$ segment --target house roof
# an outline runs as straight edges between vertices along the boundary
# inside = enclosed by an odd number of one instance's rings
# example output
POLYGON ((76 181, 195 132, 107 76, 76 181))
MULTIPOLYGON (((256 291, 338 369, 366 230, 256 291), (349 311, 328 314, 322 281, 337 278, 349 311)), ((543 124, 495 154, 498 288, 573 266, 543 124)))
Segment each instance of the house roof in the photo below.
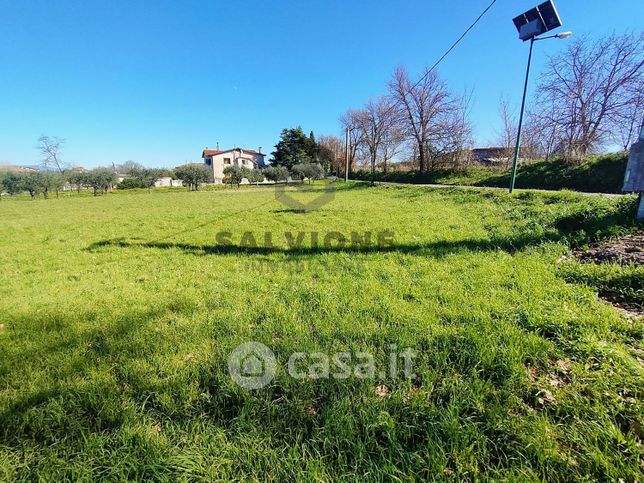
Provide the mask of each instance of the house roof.
POLYGON ((239 151, 241 150, 244 154, 248 154, 266 156, 266 154, 259 152, 255 150, 247 149, 236 147, 236 148, 225 150, 216 150, 204 149, 202 153, 202 157, 207 157, 235 151, 239 151))

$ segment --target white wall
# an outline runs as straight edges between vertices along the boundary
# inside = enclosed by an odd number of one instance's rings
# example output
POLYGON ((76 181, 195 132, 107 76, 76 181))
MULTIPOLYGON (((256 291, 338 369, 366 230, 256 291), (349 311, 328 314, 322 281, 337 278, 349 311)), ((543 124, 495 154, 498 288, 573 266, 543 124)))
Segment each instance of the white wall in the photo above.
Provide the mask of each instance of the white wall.
POLYGON ((155 187, 179 187, 183 186, 183 181, 181 180, 174 180, 170 177, 163 177, 158 179, 155 183, 155 187))

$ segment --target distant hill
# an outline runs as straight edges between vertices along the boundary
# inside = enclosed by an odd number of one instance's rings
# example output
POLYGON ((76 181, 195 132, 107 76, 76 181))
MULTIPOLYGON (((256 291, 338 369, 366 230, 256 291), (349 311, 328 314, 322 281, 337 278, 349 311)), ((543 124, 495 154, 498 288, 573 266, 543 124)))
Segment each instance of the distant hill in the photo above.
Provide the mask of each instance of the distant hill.
POLYGON ((39 171, 39 169, 33 167, 27 166, 21 166, 6 164, 8 165, 0 165, 0 172, 24 172, 39 171))
MULTIPOLYGON (((9 171, 16 172, 34 171, 49 172, 56 172, 59 170, 54 167, 42 164, 24 165, 15 165, 6 163, 8 164, 0 164, 0 172, 5 172, 9 171)), ((68 169, 67 167, 63 169, 68 169)))
POLYGON ((48 166, 44 164, 40 164, 36 165, 23 165, 22 167, 36 170, 41 171, 58 171, 58 169, 57 168, 48 166))

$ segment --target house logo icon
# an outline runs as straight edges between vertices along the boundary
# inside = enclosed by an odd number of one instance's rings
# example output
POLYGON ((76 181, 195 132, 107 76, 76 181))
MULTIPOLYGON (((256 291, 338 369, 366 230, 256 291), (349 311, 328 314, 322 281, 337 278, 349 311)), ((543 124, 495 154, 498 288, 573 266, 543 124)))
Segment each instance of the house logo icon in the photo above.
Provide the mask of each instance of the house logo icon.
POLYGON ((335 183, 327 183, 323 186, 316 186, 312 188, 306 185, 297 183, 293 184, 285 184, 280 183, 275 185, 275 199, 282 204, 297 212, 305 213, 316 210, 320 208, 334 199, 336 190, 335 183), (292 195, 299 192, 314 195, 306 202, 302 201, 292 195))
POLYGON ((249 390, 260 389, 264 387, 271 382, 275 375, 277 367, 276 359, 272 351, 268 347, 261 343, 257 342, 249 342, 237 346, 230 355, 228 359, 228 366, 229 372, 233 380, 241 387, 249 390))

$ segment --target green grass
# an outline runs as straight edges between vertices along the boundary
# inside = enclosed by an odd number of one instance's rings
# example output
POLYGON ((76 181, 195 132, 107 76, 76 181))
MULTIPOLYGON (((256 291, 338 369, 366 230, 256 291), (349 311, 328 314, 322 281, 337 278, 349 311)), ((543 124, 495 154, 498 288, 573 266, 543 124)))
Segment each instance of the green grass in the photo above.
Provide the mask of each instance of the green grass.
MULTIPOLYGON (((621 193, 628 155, 623 153, 594 156, 588 161, 579 165, 571 165, 560 159, 549 161, 541 161, 520 165, 517 174, 515 187, 519 189, 571 190, 594 193, 621 193)), ((445 169, 439 169, 422 175, 416 172, 402 172, 392 171, 386 174, 381 172, 376 173, 376 180, 405 183, 429 184, 465 185, 507 188, 509 184, 510 172, 493 168, 474 167, 457 171, 445 169)), ((366 170, 355 173, 355 179, 370 180, 372 174, 366 170)))
MULTIPOLYGON (((352 184, 340 188, 333 202, 304 215, 279 204, 267 188, 188 193, 184 191, 120 192, 98 197, 72 195, 50 200, 2 199, 0 209, 0 480, 114 479, 253 479, 292 480, 417 479, 642 480, 643 320, 629 320, 597 297, 596 288, 581 276, 586 268, 568 257, 571 246, 633 230, 634 198, 586 197, 569 193, 542 194, 493 192, 352 184), (366 351, 383 361, 391 344, 416 350, 414 381, 377 374, 376 379, 293 379, 282 369, 266 389, 247 391, 234 384, 227 371, 227 356, 239 343, 260 340, 276 353, 281 369, 294 351, 366 351), (392 230, 394 246, 285 250, 283 231, 343 232, 392 230), (238 247, 245 231, 274 233, 275 249, 238 247), (276 269, 265 273, 249 269, 249 262, 308 263, 302 271, 276 269), (235 247, 215 247, 216 232, 231 231, 235 247), (387 386, 386 396, 377 395, 377 386, 387 386)), ((632 284, 642 287, 642 271, 623 267, 632 284)), ((310 198, 318 193, 315 189, 295 196, 310 198)))

